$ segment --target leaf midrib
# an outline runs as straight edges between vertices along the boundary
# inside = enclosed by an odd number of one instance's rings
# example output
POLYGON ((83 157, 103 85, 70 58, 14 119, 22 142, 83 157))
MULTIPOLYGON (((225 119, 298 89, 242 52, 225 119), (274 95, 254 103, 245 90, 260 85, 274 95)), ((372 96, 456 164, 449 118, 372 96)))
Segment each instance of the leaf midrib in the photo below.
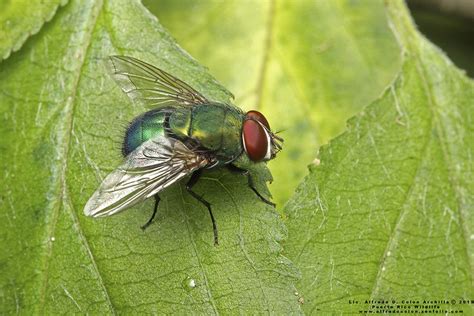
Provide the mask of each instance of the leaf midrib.
MULTIPOLYGON (((465 255, 470 268, 469 275, 471 286, 473 285, 473 272, 474 264, 471 259, 468 248, 470 238, 466 228, 464 216, 462 211, 463 207, 459 192, 453 178, 453 172, 447 168, 447 172, 449 185, 454 193, 456 203, 459 215, 460 227, 462 234, 464 243, 465 255)), ((425 89, 427 90, 428 98, 434 121, 433 125, 441 137, 439 142, 441 150, 443 154, 444 165, 449 166, 454 164, 450 164, 451 156, 448 149, 446 148, 447 140, 446 134, 443 125, 436 109, 437 108, 435 99, 432 89, 432 85, 429 81, 425 79, 426 85, 425 89)), ((424 63, 420 59, 418 54, 416 60, 419 65, 422 76, 426 79, 426 72, 424 63)))
MULTIPOLYGON (((454 165, 449 163, 452 159, 448 148, 446 148, 447 140, 446 134, 444 128, 443 120, 439 117, 437 109, 441 107, 436 104, 436 100, 432 86, 437 86, 425 78, 429 77, 426 68, 431 66, 425 64, 421 58, 424 50, 437 50, 436 55, 445 67, 454 67, 446 58, 441 51, 428 41, 416 30, 414 23, 404 2, 386 2, 388 21, 400 46, 403 50, 412 51, 415 55, 415 61, 417 64, 417 68, 422 78, 430 106, 430 110, 434 119, 433 126, 441 137, 440 143, 440 147, 443 154, 444 166, 454 165), (397 10, 403 12, 403 15, 397 14, 397 10), (427 46, 422 45, 427 43, 427 46)), ((466 221, 464 217, 462 199, 453 178, 453 173, 448 167, 447 172, 449 185, 454 193, 459 215, 460 227, 463 237, 465 253, 470 269, 469 276, 471 286, 473 286, 473 280, 474 263, 472 258, 469 253, 469 246, 470 235, 466 226, 466 221)))
MULTIPOLYGON (((78 49, 74 55, 80 57, 77 67, 77 71, 74 78, 71 91, 67 96, 65 100, 65 106, 61 112, 64 116, 64 120, 61 121, 63 125, 59 125, 57 133, 57 139, 60 140, 57 159, 60 163, 59 168, 54 169, 53 173, 59 170, 59 174, 55 177, 56 181, 52 185, 58 197, 52 205, 50 224, 46 227, 47 232, 46 241, 48 244, 44 257, 42 286, 39 287, 40 293, 40 302, 41 314, 44 314, 45 310, 46 295, 48 286, 49 268, 53 250, 53 246, 52 237, 54 237, 57 223, 61 209, 65 210, 69 208, 65 204, 67 200, 67 186, 66 175, 68 166, 67 165, 72 133, 76 98, 84 64, 92 41, 92 35, 96 27, 98 19, 104 5, 104 1, 95 1, 90 14, 88 24, 90 28, 84 36, 82 45, 78 45, 78 49)), ((109 307, 111 312, 115 315, 115 309, 112 304, 111 300, 100 273, 91 250, 85 238, 80 224, 76 215, 71 206, 71 217, 78 230, 79 238, 82 242, 92 263, 102 288, 109 307)))
MULTIPOLYGON (((444 130, 441 124, 441 120, 438 115, 438 111, 436 110, 439 106, 436 101, 433 91, 432 84, 427 78, 425 65, 421 59, 424 49, 418 46, 404 47, 404 41, 400 40, 406 35, 400 34, 395 22, 393 30, 402 49, 407 49, 407 51, 414 50, 414 55, 413 59, 416 64, 416 68, 419 76, 422 80, 424 92, 428 105, 431 114, 429 128, 437 131, 439 135, 443 135, 442 139, 438 141, 443 154, 444 165, 449 166, 449 156, 442 140, 446 140, 444 130)), ((381 259, 374 285, 370 297, 374 300, 374 295, 378 289, 380 281, 382 280, 382 268, 384 265, 384 260, 394 243, 395 235, 397 235, 398 227, 404 216, 406 211, 405 204, 411 194, 412 189, 415 183, 426 156, 425 154, 428 148, 428 144, 435 141, 434 136, 430 134, 429 130, 425 133, 428 135, 426 143, 421 151, 423 155, 417 167, 414 178, 406 195, 405 202, 397 219, 393 232, 390 237, 385 250, 381 259)), ((449 185, 455 194, 455 198, 459 211, 460 227, 465 245, 466 259, 470 267, 469 278, 472 286, 473 281, 472 274, 473 266, 468 251, 468 239, 463 217, 461 204, 456 187, 453 182, 451 173, 447 169, 449 185)), ((414 33, 412 39, 414 41, 420 42, 424 41, 412 27, 412 23, 407 25, 407 30, 414 33)), ((409 61, 405 54, 405 59, 402 65, 409 61)))
MULTIPOLYGON (((378 261, 379 265, 376 276, 374 281, 374 285, 371 291, 370 296, 371 300, 375 299, 374 295, 376 294, 379 289, 380 283, 382 279, 383 269, 388 252, 394 253, 393 248, 395 245, 399 235, 399 227, 403 220, 407 212, 407 202, 412 194, 414 188, 421 169, 427 156, 426 153, 429 147, 428 145, 433 141, 433 136, 427 136, 424 144, 420 152, 420 158, 410 185, 405 195, 403 203, 400 207, 400 211, 397 218, 393 229, 390 235, 385 249, 381 257, 378 261)), ((429 135, 429 131, 433 127, 434 123, 431 115, 430 118, 430 124, 427 124, 428 128, 425 132, 425 135, 429 135)), ((393 95, 394 99, 399 100, 399 99, 396 95, 395 89, 389 89, 393 95)), ((393 87, 394 83, 390 86, 393 87)))

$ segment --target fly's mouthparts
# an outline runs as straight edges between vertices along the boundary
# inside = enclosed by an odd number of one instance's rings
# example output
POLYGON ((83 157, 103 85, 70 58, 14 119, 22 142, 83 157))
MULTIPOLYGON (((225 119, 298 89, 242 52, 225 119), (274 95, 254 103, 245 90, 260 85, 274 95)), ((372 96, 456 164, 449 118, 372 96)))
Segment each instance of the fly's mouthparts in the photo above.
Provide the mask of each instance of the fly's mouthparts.
POLYGON ((277 140, 278 140, 278 141, 283 143, 284 141, 284 139, 273 133, 272 132, 272 136, 277 140))

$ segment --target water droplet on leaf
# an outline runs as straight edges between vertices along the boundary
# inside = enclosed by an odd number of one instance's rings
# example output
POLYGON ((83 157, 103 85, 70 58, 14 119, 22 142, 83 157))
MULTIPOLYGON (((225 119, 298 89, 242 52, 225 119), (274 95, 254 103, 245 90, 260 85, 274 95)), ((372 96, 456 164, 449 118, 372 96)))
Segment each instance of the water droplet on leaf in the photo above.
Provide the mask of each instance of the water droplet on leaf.
POLYGON ((184 289, 185 288, 187 290, 191 290, 195 288, 196 287, 196 283, 195 279, 188 277, 187 277, 183 280, 182 284, 184 289))

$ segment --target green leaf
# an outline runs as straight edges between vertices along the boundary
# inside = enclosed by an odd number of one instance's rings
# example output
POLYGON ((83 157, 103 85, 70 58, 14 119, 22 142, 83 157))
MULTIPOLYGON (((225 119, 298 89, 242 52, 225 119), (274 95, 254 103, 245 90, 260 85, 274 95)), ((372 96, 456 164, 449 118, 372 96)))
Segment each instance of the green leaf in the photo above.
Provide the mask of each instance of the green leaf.
POLYGON ((0 144, 1 162, 0 237, 2 251, 0 255, 0 310, 4 313, 38 314, 85 313, 95 314, 142 313, 214 314, 221 313, 300 313, 293 285, 299 274, 291 263, 280 254, 281 248, 278 242, 285 237, 285 229, 274 209, 261 202, 247 186, 246 179, 224 171, 209 173, 194 189, 212 203, 220 235, 220 246, 214 247, 211 221, 207 210, 188 195, 181 184, 170 189, 163 196, 156 222, 144 233, 140 228, 152 213, 153 201, 149 201, 119 215, 99 220, 85 217, 82 212, 84 205, 104 176, 121 163, 120 146, 126 124, 145 109, 134 107, 106 73, 102 61, 111 54, 132 55, 156 65, 184 80, 211 99, 227 101, 230 95, 195 61, 175 43, 154 17, 137 1, 74 1, 61 10, 38 34, 30 38, 20 51, 3 62, 0 69, 0 144))
POLYGON ((399 48, 386 22, 381 1, 314 1, 310 0, 290 1, 201 1, 145 0, 144 2, 187 50, 200 61, 209 67, 212 73, 236 95, 236 104, 248 109, 255 108, 263 112, 269 120, 273 129, 284 131, 280 134, 285 140, 283 151, 269 165, 275 179, 270 188, 277 204, 283 206, 307 172, 307 165, 313 161, 318 147, 344 130, 346 120, 379 95, 394 77, 399 67, 399 48))
POLYGON ((0 60, 8 57, 13 52, 19 50, 28 37, 38 32, 45 22, 52 19, 59 7, 66 4, 69 0, 50 0, 46 2, 42 1, 36 1, 17 0, 13 1, 1 1, 0 6, 0 60))
MULTIPOLYGON (((304 297, 304 309, 307 313, 324 312, 354 313, 369 309, 368 299, 403 300, 473 299, 474 295, 473 278, 474 256, 474 219, 472 211, 474 203, 474 136, 474 83, 453 65, 444 54, 418 33, 402 1, 386 1, 389 22, 403 50, 403 66, 395 81, 389 86, 381 97, 348 122, 348 131, 320 150, 320 165, 313 167, 309 175, 299 187, 296 195, 287 205, 285 211, 288 216, 289 239, 285 246, 286 253, 302 271, 302 278, 297 287, 304 297), (357 300, 360 304, 349 304, 349 300, 357 300)), ((442 309, 462 310, 467 314, 473 313, 472 305, 442 305, 442 309)))

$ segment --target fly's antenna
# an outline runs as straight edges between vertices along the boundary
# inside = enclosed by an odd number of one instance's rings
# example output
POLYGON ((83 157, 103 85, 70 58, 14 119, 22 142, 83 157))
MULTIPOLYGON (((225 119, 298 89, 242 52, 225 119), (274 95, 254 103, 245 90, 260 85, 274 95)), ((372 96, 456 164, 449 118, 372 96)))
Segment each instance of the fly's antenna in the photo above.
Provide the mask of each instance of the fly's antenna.
POLYGON ((286 127, 285 129, 281 129, 274 132, 272 133, 276 134, 279 134, 287 131, 288 130, 286 127))

